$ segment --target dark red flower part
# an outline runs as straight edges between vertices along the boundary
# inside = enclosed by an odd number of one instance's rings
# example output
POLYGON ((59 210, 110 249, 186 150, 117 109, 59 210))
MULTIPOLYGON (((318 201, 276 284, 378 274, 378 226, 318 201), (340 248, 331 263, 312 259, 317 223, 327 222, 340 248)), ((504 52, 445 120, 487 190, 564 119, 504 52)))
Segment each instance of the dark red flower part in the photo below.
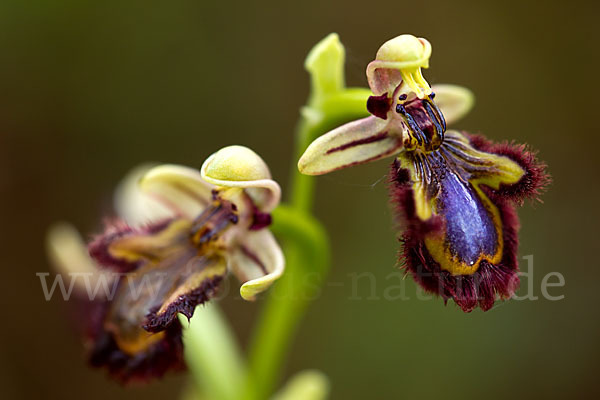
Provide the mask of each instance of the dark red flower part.
POLYGON ((136 269, 139 263, 135 262, 131 262, 112 256, 108 249, 109 245, 114 241, 122 237, 133 233, 134 229, 127 225, 124 221, 118 220, 107 220, 105 223, 105 229, 103 233, 94 237, 92 241, 88 245, 88 251, 91 257, 98 262, 98 265, 119 272, 126 272, 136 269))
POLYGON ((175 320, 178 313, 183 314, 189 320, 191 319, 197 306, 205 303, 214 297, 224 276, 217 275, 202 282, 201 286, 193 290, 189 293, 182 295, 174 302, 169 304, 165 312, 159 314, 159 307, 154 307, 146 317, 146 321, 142 327, 149 332, 159 332, 168 328, 175 320))
POLYGON ((98 262, 98 265, 121 273, 129 272, 137 268, 140 264, 140 260, 133 261, 114 256, 109 250, 109 246, 114 242, 124 237, 139 234, 146 235, 158 233, 167 227, 173 219, 167 219, 150 224, 140 228, 133 228, 120 219, 106 219, 104 232, 94 237, 88 245, 88 251, 91 257, 98 262))
POLYGON ((168 370, 181 371, 186 369, 183 354, 182 329, 180 323, 176 321, 168 326, 160 335, 141 351, 129 352, 122 348, 114 334, 106 329, 106 318, 109 308, 109 302, 96 302, 91 305, 91 321, 88 331, 88 358, 90 365, 99 368, 104 367, 114 379, 123 384, 140 383, 145 383, 157 378, 161 378, 168 370))
POLYGON ((401 154, 392 165, 390 176, 391 200, 404 233, 400 239, 403 245, 400 256, 404 266, 425 291, 439 295, 445 300, 452 299, 464 312, 470 312, 478 306, 485 311, 491 309, 497 299, 507 299, 513 295, 519 284, 517 255, 519 222, 515 209, 526 198, 536 198, 551 179, 545 172, 545 167, 526 146, 506 143, 495 144, 482 137, 449 130, 440 148, 431 152, 414 151, 401 154))
POLYGON ((379 118, 386 120, 388 111, 391 109, 392 105, 391 106, 392 101, 386 91, 383 95, 377 96, 370 96, 367 101, 367 110, 373 115, 379 118))
POLYGON ((486 152, 505 156, 516 162, 524 168, 526 172, 525 176, 516 184, 512 185, 502 185, 498 191, 504 197, 508 198, 517 204, 521 205, 525 199, 541 201, 539 197, 551 182, 551 177, 546 171, 547 167, 546 163, 542 162, 537 159, 537 153, 525 144, 518 144, 514 142, 505 142, 495 143, 481 135, 470 134, 466 134, 474 148, 486 152))
POLYGON ((272 223, 272 218, 271 214, 260 211, 257 207, 253 205, 252 208, 253 211, 252 216, 252 223, 249 228, 251 231, 255 231, 263 229, 271 225, 272 223))

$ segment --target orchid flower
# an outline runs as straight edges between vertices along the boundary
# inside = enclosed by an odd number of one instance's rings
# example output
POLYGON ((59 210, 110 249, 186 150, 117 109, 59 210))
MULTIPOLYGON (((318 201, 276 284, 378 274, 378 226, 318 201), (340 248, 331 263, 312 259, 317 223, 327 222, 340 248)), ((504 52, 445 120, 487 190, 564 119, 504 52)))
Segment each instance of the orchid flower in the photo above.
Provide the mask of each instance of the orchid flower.
POLYGON ((384 43, 367 69, 367 79, 373 94, 366 103, 371 116, 345 124, 323 135, 310 144, 298 162, 299 172, 310 175, 319 175, 354 165, 394 156, 390 175, 391 199, 403 231, 400 239, 403 244, 401 259, 406 268, 426 291, 440 295, 445 300, 452 299, 467 313, 479 305, 482 310, 489 310, 497 299, 510 298, 518 286, 517 233, 519 224, 515 209, 526 198, 535 198, 549 181, 544 165, 527 146, 508 143, 495 144, 483 137, 455 130, 446 130, 446 125, 455 122, 470 110, 474 99, 467 89, 449 85, 431 87, 422 74, 422 69, 429 66, 431 46, 427 40, 409 35, 401 35, 384 43))
POLYGON ((90 351, 90 361, 94 366, 105 367, 118 381, 127 382, 161 376, 169 369, 181 369, 184 365, 180 323, 176 315, 180 313, 191 319, 197 305, 205 303, 216 295, 218 287, 230 272, 242 282, 240 293, 245 300, 252 300, 280 277, 284 269, 283 253, 268 228, 271 221, 270 213, 280 202, 280 189, 263 160, 249 148, 231 145, 211 155, 199 170, 177 165, 161 165, 148 170, 131 186, 131 178, 118 189, 116 205, 122 217, 108 222, 104 232, 88 244, 89 258, 82 250, 81 240, 73 229, 66 225, 57 226, 50 235, 50 253, 58 269, 64 272, 80 272, 92 274, 93 283, 105 278, 117 287, 112 295, 95 300, 95 310, 89 313, 92 320, 90 351))

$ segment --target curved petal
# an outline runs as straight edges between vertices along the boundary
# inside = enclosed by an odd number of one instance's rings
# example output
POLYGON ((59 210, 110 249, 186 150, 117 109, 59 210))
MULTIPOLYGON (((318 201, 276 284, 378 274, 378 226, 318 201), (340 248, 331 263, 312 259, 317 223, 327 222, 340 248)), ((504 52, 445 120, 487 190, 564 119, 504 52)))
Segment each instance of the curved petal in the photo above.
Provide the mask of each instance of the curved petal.
POLYGON ((263 229, 258 231, 250 232, 244 236, 243 240, 234 248, 229 258, 229 265, 232 271, 243 284, 240 289, 241 296, 246 300, 253 300, 257 294, 265 290, 277 279, 282 275, 285 265, 285 260, 281 248, 270 231, 266 229, 263 229))
POLYGON ((144 175, 157 166, 156 164, 143 164, 134 168, 121 180, 116 189, 114 195, 114 204, 118 215, 131 226, 140 226, 149 222, 158 220, 173 216, 173 212, 162 203, 154 198, 145 193, 140 189, 139 182, 144 175))
POLYGON ((388 122, 373 115, 341 126, 321 136, 311 143, 298 162, 298 168, 301 173, 309 175, 320 175, 354 165, 372 161, 395 154, 402 148, 402 138, 387 130, 388 122))
POLYGON ((380 63, 374 61, 369 64, 368 63, 367 72, 368 83, 372 91, 376 96, 383 95, 393 92, 398 85, 402 82, 402 74, 399 69, 385 68, 381 67, 380 63))
POLYGON ((430 44, 425 38, 417 38, 411 35, 405 34, 389 40, 382 45, 377 52, 376 59, 368 64, 366 73, 369 85, 374 94, 377 96, 387 93, 392 93, 402 80, 421 98, 426 94, 430 93, 429 85, 422 75, 421 68, 428 68, 432 49, 430 44))
POLYGON ((228 146, 212 154, 202 165, 201 172, 202 179, 216 186, 245 189, 261 212, 267 213, 274 209, 280 201, 281 190, 278 184, 272 180, 270 172, 266 164, 258 154, 245 146, 228 146))
MULTIPOLYGON (((111 286, 113 281, 117 275, 108 270, 102 269, 91 259, 88 253, 87 247, 82 238, 75 228, 70 224, 62 222, 55 224, 49 229, 46 239, 46 246, 48 255, 57 273, 67 275, 74 280, 74 288, 82 293, 90 288, 96 288, 100 285, 105 286, 111 286), (81 277, 84 279, 77 279, 81 277)), ((98 293, 102 294, 102 290, 98 293)))
POLYGON ((197 216, 210 202, 212 197, 211 192, 213 187, 202 179, 200 172, 195 169, 183 166, 166 164, 153 168, 144 175, 139 182, 140 188, 142 192, 154 198, 176 213, 191 218, 197 216))
POLYGON ((432 86, 432 90, 435 94, 435 103, 441 110, 448 125, 449 125, 463 118, 472 108, 474 104, 474 94, 468 89, 461 86, 449 84, 437 84, 432 86))

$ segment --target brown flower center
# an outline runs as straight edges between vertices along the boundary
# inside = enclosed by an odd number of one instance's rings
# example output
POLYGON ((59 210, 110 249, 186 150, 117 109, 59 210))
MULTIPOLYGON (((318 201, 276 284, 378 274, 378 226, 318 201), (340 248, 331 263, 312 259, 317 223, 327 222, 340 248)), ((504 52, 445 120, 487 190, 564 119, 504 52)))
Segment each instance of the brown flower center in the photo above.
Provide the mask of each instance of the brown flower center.
POLYGON ((215 195, 213 203, 202 212, 195 220, 191 228, 191 240, 195 247, 201 252, 205 253, 209 250, 214 250, 219 248, 219 239, 227 229, 238 222, 238 214, 236 205, 215 195))
POLYGON ((405 148, 408 150, 420 150, 426 152, 430 152, 438 149, 441 145, 443 141, 446 128, 446 123, 441 111, 433 101, 434 93, 422 99, 416 98, 406 101, 406 95, 402 95, 400 98, 401 103, 397 104, 396 111, 402 118, 409 133, 409 139, 405 141, 405 148))

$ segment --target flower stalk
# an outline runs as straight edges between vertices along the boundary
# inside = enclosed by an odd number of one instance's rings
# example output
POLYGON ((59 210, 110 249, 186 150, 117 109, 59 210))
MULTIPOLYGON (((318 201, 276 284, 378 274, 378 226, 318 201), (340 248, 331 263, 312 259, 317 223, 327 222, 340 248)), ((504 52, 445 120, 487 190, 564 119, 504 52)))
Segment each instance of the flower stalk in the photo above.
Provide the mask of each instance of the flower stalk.
POLYGON ((287 266, 286 273, 272 289, 254 334, 249 353, 248 399, 267 399, 277 385, 285 358, 296 330, 307 307, 317 295, 329 269, 330 252, 327 235, 321 224, 312 216, 293 207, 282 205, 273 212, 274 222, 272 228, 276 235, 284 239, 284 250, 287 266))
MULTIPOLYGON (((314 178, 299 173, 295 162, 292 166, 291 185, 292 189, 289 205, 283 204, 273 211, 273 232, 284 241, 284 251, 286 258, 286 272, 272 289, 256 329, 249 353, 249 367, 247 399, 267 399, 278 382, 286 354, 305 310, 318 293, 329 269, 330 251, 327 233, 318 220, 313 217, 311 211, 314 199, 314 178)), ((347 121, 367 115, 366 101, 371 93, 365 88, 345 88, 344 71, 344 49, 337 34, 330 34, 313 48, 306 59, 305 66, 311 77, 311 92, 307 105, 302 108, 296 136, 295 161, 299 158, 313 140, 331 128, 347 121)))
POLYGON ((185 358, 194 382, 189 393, 195 393, 198 387, 202 387, 203 394, 209 399, 237 400, 243 384, 246 371, 245 365, 239 348, 228 324, 217 305, 212 303, 208 303, 196 312, 189 322, 181 315, 180 321, 184 327, 188 328, 184 330, 185 358))

